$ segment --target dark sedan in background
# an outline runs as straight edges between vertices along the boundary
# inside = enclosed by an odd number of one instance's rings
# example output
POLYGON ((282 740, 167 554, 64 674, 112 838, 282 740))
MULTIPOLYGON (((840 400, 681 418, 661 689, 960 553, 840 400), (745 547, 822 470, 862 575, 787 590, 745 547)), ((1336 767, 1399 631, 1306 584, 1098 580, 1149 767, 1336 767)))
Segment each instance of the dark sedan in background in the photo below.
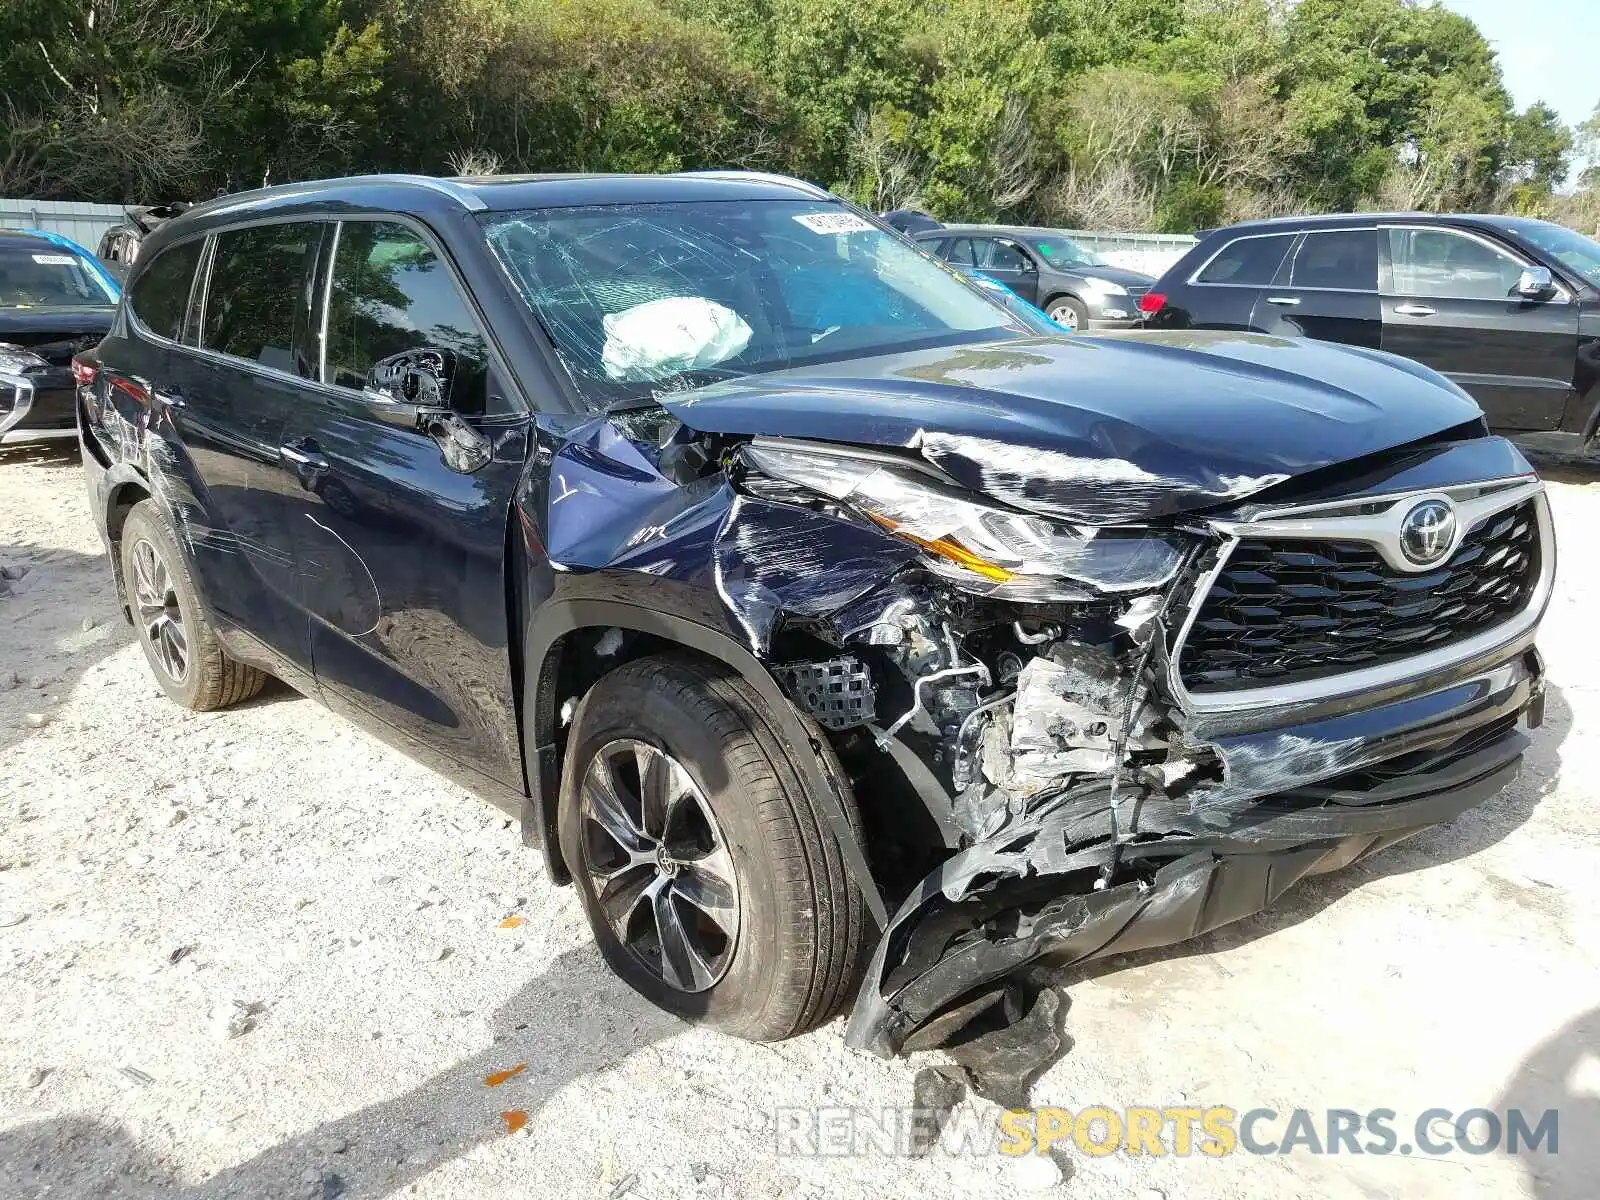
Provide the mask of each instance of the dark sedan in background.
POLYGON ((970 225, 950 225, 912 235, 916 241, 956 266, 997 279, 1069 331, 1097 328, 1131 328, 1139 318, 1138 301, 1154 283, 1152 276, 1111 266, 1065 235, 1048 229, 970 225))
POLYGON ((108 332, 119 292, 115 283, 82 248, 65 238, 41 233, 0 231, 0 445, 77 438, 72 355, 97 344, 108 332))
POLYGON ((1479 402, 1493 428, 1518 432, 1559 431, 1593 441, 1600 416, 1596 345, 1600 335, 1600 244, 1564 227, 1526 217, 1412 214, 1299 217, 1241 224, 1206 234, 1141 300, 1145 327, 1243 330, 1310 337, 1403 355, 1442 372, 1479 402))

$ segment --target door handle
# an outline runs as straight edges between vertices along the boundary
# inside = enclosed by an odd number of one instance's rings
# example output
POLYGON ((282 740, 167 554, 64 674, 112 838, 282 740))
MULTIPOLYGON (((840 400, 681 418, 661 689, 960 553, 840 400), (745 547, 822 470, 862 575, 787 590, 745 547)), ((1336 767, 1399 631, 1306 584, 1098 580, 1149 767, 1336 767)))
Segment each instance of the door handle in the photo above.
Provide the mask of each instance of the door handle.
POLYGON ((315 448, 315 444, 306 439, 298 439, 278 446, 278 453, 281 459, 292 468, 301 486, 307 490, 315 490, 324 476, 331 470, 331 462, 315 448))
POLYGON ((331 464, 327 458, 303 441, 283 444, 278 447, 278 453, 284 461, 297 467, 321 470, 329 469, 331 464))
POLYGON ((1422 317, 1436 315, 1436 309, 1425 305, 1408 303, 1395 305, 1394 312, 1399 315, 1422 317))
POLYGON ((1267 302, 1275 305, 1286 306, 1298 306, 1302 301, 1296 297, 1274 296, 1266 297, 1267 302))

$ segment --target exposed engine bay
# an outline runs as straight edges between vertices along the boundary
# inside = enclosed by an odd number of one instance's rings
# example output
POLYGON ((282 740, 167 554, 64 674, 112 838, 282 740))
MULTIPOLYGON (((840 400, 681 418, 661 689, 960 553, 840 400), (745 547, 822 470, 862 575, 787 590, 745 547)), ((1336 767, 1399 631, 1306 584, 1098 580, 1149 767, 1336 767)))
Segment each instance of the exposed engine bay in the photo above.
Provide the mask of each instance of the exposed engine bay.
MULTIPOLYGON (((1185 704, 1172 657, 1179 630, 1224 558, 1227 534, 1205 519, 1168 511, 1160 478, 1099 463, 1093 485, 1050 486, 1049 463, 1001 496, 961 487, 936 461, 950 447, 908 447, 908 454, 792 439, 701 437, 655 409, 598 425, 588 455, 555 465, 556 486, 581 493, 584 472, 611 455, 658 479, 637 533, 592 563, 668 576, 674 539, 709 540, 718 591, 734 623, 797 708, 823 728, 852 772, 875 884, 899 910, 888 923, 851 1019, 848 1041, 883 1054, 934 1043, 1002 998, 1005 978, 1032 961, 1061 965, 1184 939, 1260 910, 1305 873, 1336 869, 1484 799, 1509 780, 1525 742, 1517 717, 1537 723, 1542 673, 1529 636, 1489 660, 1376 693, 1231 712, 1185 704), (909 790, 931 827, 921 831, 897 797, 909 790), (1364 769, 1403 758, 1404 770, 1364 769)), ((1279 482, 1261 477, 1211 481, 1212 508, 1279 482)))

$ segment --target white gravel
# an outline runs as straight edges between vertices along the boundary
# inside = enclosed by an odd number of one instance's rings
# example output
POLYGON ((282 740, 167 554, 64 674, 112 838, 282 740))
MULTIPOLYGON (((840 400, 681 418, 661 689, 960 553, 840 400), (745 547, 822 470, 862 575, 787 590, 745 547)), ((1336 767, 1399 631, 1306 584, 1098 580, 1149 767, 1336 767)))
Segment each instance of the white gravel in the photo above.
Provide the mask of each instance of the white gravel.
MULTIPOLYGON (((845 1049, 839 1022, 794 1042, 763 1048, 692 1030, 641 1003, 601 967, 570 891, 547 886, 511 824, 494 809, 281 687, 231 713, 188 715, 161 697, 119 612, 86 508, 75 452, 0 452, 0 566, 22 578, 0 582, 0 1196, 795 1197, 975 1196, 1028 1192, 1087 1197, 1591 1196, 1600 1172, 1600 633, 1595 546, 1600 487, 1571 471, 1552 490, 1566 558, 1543 640, 1552 684, 1547 722, 1516 785, 1488 806, 1347 873, 1301 886, 1272 912, 1205 940, 1072 983, 1065 1026, 1074 1046, 1033 1088, 1034 1104, 1396 1109, 1400 1127, 1426 1108, 1561 1108, 1558 1156, 1394 1156, 1064 1157, 1065 1168, 991 1154, 822 1158, 777 1154, 779 1108, 909 1106, 917 1071, 947 1062, 937 1054, 889 1064, 845 1049), (506 1112, 526 1113, 526 1127, 508 1136, 506 1112), (527 1065, 495 1088, 485 1076, 527 1065)), ((999 1110, 974 1099, 966 1106, 991 1126, 999 1110)))

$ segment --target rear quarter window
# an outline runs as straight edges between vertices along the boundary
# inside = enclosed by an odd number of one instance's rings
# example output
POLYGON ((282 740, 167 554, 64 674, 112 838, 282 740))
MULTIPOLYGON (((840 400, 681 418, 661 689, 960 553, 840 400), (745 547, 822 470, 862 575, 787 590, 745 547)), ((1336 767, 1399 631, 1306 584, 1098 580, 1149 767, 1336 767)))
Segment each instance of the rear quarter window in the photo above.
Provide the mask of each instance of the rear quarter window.
POLYGON ((193 278, 204 242, 202 237, 163 250, 141 273, 129 295, 129 303, 140 324, 161 337, 176 341, 181 337, 193 278))
POLYGON ((1227 245, 1209 261, 1196 277, 1197 283, 1265 286, 1272 282, 1294 238, 1293 234, 1238 238, 1227 245))

